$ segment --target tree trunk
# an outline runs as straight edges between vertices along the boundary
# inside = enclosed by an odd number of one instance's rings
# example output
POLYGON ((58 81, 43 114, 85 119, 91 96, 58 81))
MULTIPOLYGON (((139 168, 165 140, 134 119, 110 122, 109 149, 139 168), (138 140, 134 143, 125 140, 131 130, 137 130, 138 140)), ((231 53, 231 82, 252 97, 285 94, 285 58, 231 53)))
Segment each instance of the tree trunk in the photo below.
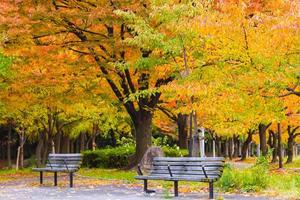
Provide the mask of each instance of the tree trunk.
POLYGON ((294 144, 294 135, 292 129, 291 131, 291 127, 289 124, 288 129, 288 136, 287 151, 287 155, 288 157, 286 163, 292 163, 294 154, 293 148, 294 144))
POLYGON ((19 168, 20 156, 20 147, 21 149, 20 145, 17 150, 17 154, 16 163, 16 169, 18 172, 19 168))
POLYGON ((269 146, 273 149, 272 152, 272 158, 271 163, 275 163, 278 162, 277 155, 278 155, 277 151, 278 153, 277 146, 277 140, 278 140, 276 135, 273 131, 269 131, 269 146))
POLYGON ((229 155, 228 141, 228 139, 226 139, 224 143, 225 149, 224 147, 225 151, 225 157, 228 157, 229 155))
POLYGON ((188 136, 187 123, 188 115, 186 115, 179 113, 177 117, 178 133, 178 137, 179 141, 178 142, 179 148, 183 149, 187 149, 188 141, 187 142, 188 136))
POLYGON ((42 132, 39 137, 39 139, 36 149, 36 150, 37 166, 40 167, 41 167, 42 163, 42 152, 44 145, 44 140, 45 134, 46 133, 42 132))
POLYGON ((217 154, 220 158, 222 155, 222 148, 221 137, 216 136, 217 150, 217 154))
POLYGON ((229 159, 232 160, 234 146, 233 145, 233 138, 229 138, 228 144, 229 142, 228 146, 229 144, 229 150, 228 148, 229 154, 229 159))
POLYGON ((193 146, 193 113, 192 111, 189 115, 189 140, 188 144, 189 156, 190 157, 192 156, 193 146))
POLYGON ((248 131, 248 135, 245 141, 242 146, 241 159, 241 160, 245 160, 247 157, 247 153, 249 144, 251 143, 253 134, 254 132, 250 130, 248 131))
POLYGON ((57 132, 55 136, 55 152, 57 153, 61 153, 61 141, 62 135, 60 130, 57 130, 57 132))
POLYGON ((83 131, 80 135, 80 152, 83 152, 85 149, 85 144, 86 136, 84 132, 83 131))
POLYGON ((11 147, 12 139, 11 141, 12 128, 12 124, 9 120, 8 125, 8 132, 7 147, 7 158, 8 168, 11 168, 12 167, 11 156, 11 147))
POLYGON ((280 169, 283 168, 282 157, 282 151, 281 136, 281 124, 279 123, 277 124, 278 136, 278 153, 279 163, 279 167, 280 169))
POLYGON ((140 161, 149 147, 151 147, 151 143, 152 136, 151 131, 152 119, 152 115, 151 111, 145 110, 141 110, 138 112, 138 116, 134 119, 133 124, 134 122, 134 128, 136 139, 136 151, 135 160, 136 162, 140 162, 140 161))
POLYGON ((67 136, 63 136, 62 146, 61 149, 62 153, 70 153, 70 140, 68 136, 66 135, 67 136))
POLYGON ((260 148, 262 156, 266 156, 267 154, 268 149, 267 148, 267 140, 266 131, 271 124, 270 122, 268 125, 260 124, 259 127, 259 134, 260 144, 260 148))
POLYGON ((234 157, 239 157, 239 144, 240 146, 239 142, 239 138, 236 136, 234 136, 234 145, 235 143, 234 148, 234 157))

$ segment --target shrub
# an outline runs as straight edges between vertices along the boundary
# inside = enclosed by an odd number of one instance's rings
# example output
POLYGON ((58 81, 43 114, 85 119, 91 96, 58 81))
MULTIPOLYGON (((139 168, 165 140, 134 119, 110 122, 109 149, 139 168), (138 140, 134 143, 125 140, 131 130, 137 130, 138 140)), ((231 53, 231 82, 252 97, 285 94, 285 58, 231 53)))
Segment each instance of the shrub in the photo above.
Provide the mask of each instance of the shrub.
POLYGON ((177 146, 171 147, 167 146, 163 146, 162 149, 166 157, 184 157, 188 156, 188 151, 184 149, 179 149, 179 147, 177 146))
MULTIPOLYGON (((121 168, 126 166, 129 164, 130 156, 134 154, 135 150, 135 149, 134 145, 130 145, 126 144, 121 146, 113 148, 99 149, 94 151, 88 150, 83 152, 83 166, 91 168, 103 167, 104 168, 121 168)), ((187 150, 182 150, 175 146, 175 147, 164 146, 162 149, 164 152, 165 156, 170 157, 180 157, 189 155, 187 150)))
POLYGON ((240 170, 236 169, 233 169, 229 167, 225 167, 223 174, 221 178, 217 183, 220 188, 225 191, 238 190, 246 192, 254 192, 259 191, 266 188, 268 186, 269 182, 268 167, 269 165, 266 158, 258 158, 256 163, 252 168, 240 170))
POLYGON ((83 152, 83 166, 87 167, 96 168, 94 167, 115 168, 119 168, 127 166, 129 164, 130 156, 134 154, 134 147, 132 146, 120 146, 120 147, 101 149, 93 151, 89 150, 83 152))

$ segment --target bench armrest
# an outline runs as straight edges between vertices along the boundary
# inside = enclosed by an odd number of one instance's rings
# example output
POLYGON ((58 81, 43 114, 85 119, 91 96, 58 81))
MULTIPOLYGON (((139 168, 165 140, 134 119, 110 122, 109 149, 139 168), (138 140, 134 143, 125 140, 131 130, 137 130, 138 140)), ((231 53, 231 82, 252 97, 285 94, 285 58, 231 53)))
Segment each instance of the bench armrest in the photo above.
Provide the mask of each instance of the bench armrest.
POLYGON ((141 175, 142 177, 143 173, 141 169, 141 165, 139 163, 138 166, 138 175, 141 175))
POLYGON ((171 177, 173 177, 173 175, 171 171, 170 165, 168 165, 168 170, 171 177))
POLYGON ((202 167, 202 170, 206 178, 208 178, 207 174, 205 170, 205 165, 200 166, 202 167))

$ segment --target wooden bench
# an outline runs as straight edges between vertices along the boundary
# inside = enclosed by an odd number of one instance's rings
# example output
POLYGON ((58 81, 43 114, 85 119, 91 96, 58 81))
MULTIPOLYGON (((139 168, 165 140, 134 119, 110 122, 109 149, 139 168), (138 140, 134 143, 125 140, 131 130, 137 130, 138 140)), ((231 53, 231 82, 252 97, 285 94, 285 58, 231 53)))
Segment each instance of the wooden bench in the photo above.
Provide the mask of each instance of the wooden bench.
POLYGON ((149 193, 155 191, 148 190, 147 183, 148 180, 159 180, 174 181, 174 195, 178 197, 178 182, 181 181, 209 182, 209 198, 212 199, 214 198, 213 187, 213 183, 218 180, 221 176, 223 171, 225 161, 223 157, 207 157, 203 158, 197 157, 155 157, 153 162, 153 166, 149 175, 144 175, 141 169, 141 165, 138 165, 138 175, 134 178, 144 181, 144 192, 149 193))
POLYGON ((53 172, 54 174, 54 186, 57 186, 57 174, 58 172, 69 173, 70 185, 70 187, 73 187, 73 176, 74 172, 78 171, 80 167, 82 160, 82 155, 80 154, 49 154, 47 162, 45 167, 43 168, 34 168, 31 170, 40 172, 40 184, 43 184, 43 172, 53 172))

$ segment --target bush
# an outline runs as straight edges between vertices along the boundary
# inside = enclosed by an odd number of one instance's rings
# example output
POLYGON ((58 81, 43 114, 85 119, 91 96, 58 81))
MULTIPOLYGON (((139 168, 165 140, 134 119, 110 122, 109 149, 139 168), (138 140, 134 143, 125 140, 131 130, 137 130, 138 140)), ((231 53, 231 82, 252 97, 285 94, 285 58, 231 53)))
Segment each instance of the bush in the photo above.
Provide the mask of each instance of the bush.
POLYGON ((240 170, 229 168, 231 167, 225 167, 223 174, 221 178, 217 183, 219 187, 225 191, 238 190, 246 192, 256 192, 266 188, 268 186, 269 182, 268 167, 268 163, 266 159, 264 158, 258 158, 256 163, 252 168, 240 170))
POLYGON ((167 146, 163 146, 162 149, 166 157, 184 157, 188 156, 188 151, 184 149, 179 149, 179 147, 177 146, 171 147, 167 146))
MULTIPOLYGON (((129 164, 130 156, 134 154, 135 150, 135 149, 134 145, 130 144, 131 145, 125 144, 124 145, 117 147, 113 148, 99 149, 94 151, 88 150, 83 152, 83 166, 91 168, 103 167, 104 168, 121 168, 126 166, 129 164)), ((174 147, 164 146, 162 149, 166 157, 180 157, 189 155, 187 150, 182 150, 175 146, 174 147)))
POLYGON ((123 146, 112 148, 101 149, 93 151, 89 150, 83 152, 83 166, 87 167, 96 168, 94 167, 115 168, 119 168, 127 166, 129 164, 130 156, 134 154, 134 147, 132 146, 125 146, 127 145, 123 146))

